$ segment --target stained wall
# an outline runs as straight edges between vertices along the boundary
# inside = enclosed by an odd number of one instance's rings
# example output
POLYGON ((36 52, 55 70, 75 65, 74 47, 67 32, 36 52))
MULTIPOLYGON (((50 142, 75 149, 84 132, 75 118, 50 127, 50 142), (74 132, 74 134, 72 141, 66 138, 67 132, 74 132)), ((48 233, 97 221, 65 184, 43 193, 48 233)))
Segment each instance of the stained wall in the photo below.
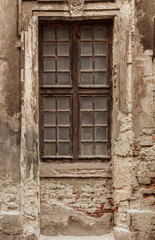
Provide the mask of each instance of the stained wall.
POLYGON ((0 182, 1 186, 0 209, 0 239, 39 239, 39 234, 52 236, 60 234, 67 235, 101 235, 113 231, 115 236, 116 240, 151 240, 155 238, 154 231, 154 198, 155 120, 154 98, 155 84, 155 64, 153 56, 153 28, 155 8, 155 4, 153 0, 145 2, 141 0, 117 0, 113 2, 88 2, 72 0, 62 2, 44 1, 22 1, 2 0, 0 4, 0 17, 2 25, 0 32, 0 65, 1 81, 0 85, 1 97, 0 104, 1 108, 0 161, 0 182), (38 92, 39 86, 38 67, 38 29, 39 19, 61 20, 104 19, 113 19, 113 42, 112 77, 113 95, 111 135, 111 160, 103 162, 82 162, 77 163, 45 162, 40 162, 39 145, 39 117, 38 92))

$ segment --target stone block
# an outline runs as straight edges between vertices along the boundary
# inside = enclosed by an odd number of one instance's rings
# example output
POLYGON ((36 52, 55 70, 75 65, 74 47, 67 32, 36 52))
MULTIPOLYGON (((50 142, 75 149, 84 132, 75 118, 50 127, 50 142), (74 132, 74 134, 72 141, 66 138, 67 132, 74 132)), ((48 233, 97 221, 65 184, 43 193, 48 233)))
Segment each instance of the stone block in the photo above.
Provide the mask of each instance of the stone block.
POLYGON ((129 158, 117 158, 116 160, 115 158, 114 167, 114 188, 121 188, 127 186, 129 186, 131 183, 131 174, 132 170, 131 165, 131 159, 129 158))
POLYGON ((147 232, 147 233, 151 232, 154 228, 155 218, 155 212, 151 211, 130 211, 132 210, 128 211, 128 216, 129 214, 128 218, 130 218, 129 225, 130 229, 133 231, 147 232))
POLYGON ((131 235, 131 234, 128 230, 121 228, 114 228, 114 236, 116 240, 129 240, 131 235))
POLYGON ((17 212, 16 214, 13 212, 9 212, 11 213, 4 214, 2 215, 1 213, 0 218, 0 231, 5 234, 9 235, 13 234, 14 235, 20 235, 22 232, 22 225, 20 212, 19 215, 17 212))
POLYGON ((141 136, 140 141, 140 146, 145 147, 151 147, 153 145, 152 136, 143 135, 145 136, 141 136))

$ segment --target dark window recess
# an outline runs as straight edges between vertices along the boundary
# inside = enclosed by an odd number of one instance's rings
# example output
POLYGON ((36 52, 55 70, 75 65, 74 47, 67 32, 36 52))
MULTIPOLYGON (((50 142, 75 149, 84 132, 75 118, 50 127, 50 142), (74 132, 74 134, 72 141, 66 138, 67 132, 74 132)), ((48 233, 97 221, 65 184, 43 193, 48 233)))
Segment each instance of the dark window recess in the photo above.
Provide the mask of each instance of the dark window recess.
POLYGON ((154 30, 153 35, 154 33, 153 38, 153 57, 155 57, 155 18, 154 20, 154 30))
POLYGON ((41 21, 40 26, 40 143, 41 157, 43 160, 58 159, 73 159, 73 161, 80 159, 106 159, 110 157, 110 113, 111 91, 111 85, 110 81, 111 75, 111 53, 112 31, 112 22, 110 21, 57 22, 41 21))

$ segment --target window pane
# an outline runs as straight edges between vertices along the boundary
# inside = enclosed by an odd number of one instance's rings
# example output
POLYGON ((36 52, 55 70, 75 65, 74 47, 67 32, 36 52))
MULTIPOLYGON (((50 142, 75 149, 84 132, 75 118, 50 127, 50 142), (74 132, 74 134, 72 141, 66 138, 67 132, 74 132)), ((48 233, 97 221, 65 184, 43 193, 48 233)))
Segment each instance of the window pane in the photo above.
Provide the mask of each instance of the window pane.
POLYGON ((107 123, 107 113, 105 112, 98 112, 100 113, 96 113, 95 116, 96 125, 108 124, 107 123))
POLYGON ((69 27, 65 26, 66 27, 58 27, 58 41, 61 40, 69 40, 69 27))
POLYGON ((96 155, 107 155, 107 144, 105 143, 96 143, 96 155))
POLYGON ((87 42, 85 43, 81 43, 81 55, 92 55, 92 43, 87 42))
POLYGON ((58 133, 58 139, 61 140, 69 140, 70 139, 69 134, 69 128, 59 128, 58 133))
POLYGON ((82 126, 83 124, 90 125, 88 124, 93 124, 93 113, 89 112, 91 113, 87 112, 85 112, 81 114, 81 116, 82 120, 81 118, 82 126))
POLYGON ((103 43, 98 42, 96 43, 95 44, 95 55, 106 54, 106 43, 105 42, 103 43))
POLYGON ((92 99, 93 101, 92 97, 82 97, 81 100, 81 106, 82 104, 81 108, 87 110, 92 110, 93 108, 93 103, 92 99))
POLYGON ((95 27, 95 40, 105 40, 106 38, 106 28, 104 27, 95 27))
POLYGON ((58 98, 58 110, 65 110, 63 109, 69 110, 69 97, 60 97, 62 98, 58 98))
POLYGON ((69 59, 67 58, 58 58, 58 70, 69 70, 69 59))
POLYGON ((55 113, 44 113, 44 125, 55 125, 56 123, 56 117, 55 113))
POLYGON ((89 127, 85 128, 82 128, 81 135, 81 139, 84 140, 93 140, 93 128, 87 128, 89 127))
POLYGON ((55 98, 44 98, 44 110, 46 111, 55 110, 55 98))
POLYGON ((81 84, 84 85, 92 85, 93 81, 93 74, 91 73, 81 73, 81 84))
POLYGON ((58 43, 58 56, 69 56, 69 43, 58 43))
POLYGON ((70 123, 70 114, 65 112, 60 112, 62 113, 58 113, 58 125, 69 125, 70 123))
POLYGON ((50 41, 55 40, 55 28, 44 27, 43 33, 43 37, 44 41, 50 41))
POLYGON ((69 73, 58 73, 58 85, 69 85, 70 84, 69 73))
POLYGON ((93 150, 94 146, 93 143, 82 143, 81 146, 81 155, 83 156, 87 156, 85 155, 90 156, 94 155, 94 148, 93 150))
POLYGON ((95 97, 95 110, 103 110, 107 109, 107 98, 105 97, 95 97))
POLYGON ((103 127, 99 127, 95 129, 95 132, 96 140, 107 140, 107 129, 103 127))
POLYGON ((48 43, 44 44, 44 52, 43 50, 44 56, 54 56, 55 54, 55 44, 53 43, 48 43))
POLYGON ((95 60, 95 70, 102 70, 106 69, 106 57, 96 57, 95 60))
POLYGON ((81 40, 92 40, 92 27, 81 27, 81 40))
POLYGON ((81 70, 92 70, 92 58, 81 58, 81 70))
POLYGON ((44 61, 44 71, 54 71, 55 69, 55 59, 51 58, 45 58, 44 61))
POLYGON ((56 153, 56 144, 54 143, 44 143, 44 155, 48 156, 53 155, 57 154, 56 153))
POLYGON ((44 128, 44 140, 55 140, 56 135, 55 134, 55 128, 44 128))
POLYGON ((44 81, 44 85, 55 85, 55 73, 44 73, 43 75, 44 81))
POLYGON ((106 73, 102 73, 98 72, 99 73, 95 73, 95 84, 98 85, 106 85, 106 73))
POLYGON ((69 143, 59 143, 58 146, 58 154, 61 155, 69 155, 70 150, 69 149, 69 143))

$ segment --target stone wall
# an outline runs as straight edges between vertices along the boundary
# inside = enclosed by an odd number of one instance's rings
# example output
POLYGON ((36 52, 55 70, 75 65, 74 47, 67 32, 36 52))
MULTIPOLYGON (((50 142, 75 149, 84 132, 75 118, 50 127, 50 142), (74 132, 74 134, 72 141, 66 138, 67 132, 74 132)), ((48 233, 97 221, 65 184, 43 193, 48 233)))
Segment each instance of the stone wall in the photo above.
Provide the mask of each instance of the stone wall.
POLYGON ((154 228, 154 201, 155 167, 154 163, 155 155, 155 104, 154 100, 155 84, 155 61, 153 57, 153 25, 155 13, 155 5, 154 0, 128 0, 104 1, 80 1, 72 0, 55 2, 57 1, 0 0, 0 18, 2 26, 0 30, 0 91, 1 95, 0 104, 1 113, 0 118, 0 187, 1 191, 0 202, 0 239, 10 240, 15 239, 39 239, 40 229, 42 234, 52 236, 60 234, 69 235, 100 235, 114 230, 116 240, 151 240, 155 239, 154 228), (113 50, 112 71, 113 99, 111 133, 111 160, 103 162, 101 161, 88 163, 87 161, 73 163, 69 162, 40 162, 39 145, 39 128, 38 85, 39 81, 38 74, 38 27, 39 19, 61 20, 106 19, 113 19, 113 50))

